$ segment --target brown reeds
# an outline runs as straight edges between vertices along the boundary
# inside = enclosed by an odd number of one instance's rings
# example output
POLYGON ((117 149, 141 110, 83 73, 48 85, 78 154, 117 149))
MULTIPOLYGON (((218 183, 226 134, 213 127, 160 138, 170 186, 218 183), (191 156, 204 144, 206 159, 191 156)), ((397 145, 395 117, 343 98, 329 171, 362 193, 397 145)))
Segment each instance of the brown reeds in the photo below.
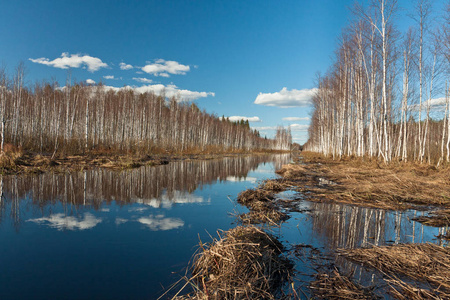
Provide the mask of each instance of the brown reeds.
POLYGON ((284 221, 288 219, 288 215, 284 213, 274 209, 267 209, 269 210, 251 211, 247 213, 241 214, 239 216, 242 222, 246 224, 265 224, 276 225, 283 221, 284 221))
POLYGON ((303 152, 303 163, 284 165, 276 172, 283 177, 283 183, 295 186, 305 194, 311 201, 321 201, 325 200, 369 207, 389 209, 407 209, 419 205, 435 205, 445 207, 450 207, 450 168, 436 168, 428 165, 409 162, 393 162, 389 164, 380 163, 375 159, 351 158, 344 158, 340 160, 333 160, 313 153, 303 152))
POLYGON ((285 182, 281 180, 273 179, 268 179, 270 180, 266 180, 261 184, 261 188, 264 190, 268 191, 275 192, 275 193, 285 191, 290 185, 285 182))
POLYGON ((439 227, 449 226, 450 224, 450 210, 447 209, 443 210, 436 211, 427 216, 422 216, 411 219, 415 221, 416 221, 428 226, 439 227))
MULTIPOLYGON (((366 266, 372 267, 391 277, 390 284, 396 286, 401 290, 400 294, 409 293, 416 295, 433 295, 424 299, 440 299, 439 297, 446 299, 450 299, 450 250, 441 246, 429 244, 403 244, 388 246, 376 246, 369 248, 339 250, 340 254, 354 261, 361 263, 366 266), (423 289, 423 287, 417 287, 399 280, 396 276, 400 274, 406 276, 410 279, 420 282, 430 284, 434 287, 429 290, 423 289)), ((391 293, 398 294, 394 287, 391 293)))
POLYGON ((440 300, 449 299, 450 295, 441 293, 438 291, 432 291, 422 288, 417 287, 398 279, 387 279, 386 281, 390 284, 391 288, 389 292, 394 298, 402 300, 440 300))
POLYGON ((378 299, 374 293, 373 293, 371 288, 365 288, 359 284, 349 279, 352 275, 345 276, 341 274, 336 268, 330 275, 323 273, 317 275, 316 280, 310 283, 310 287, 313 297, 312 299, 328 299, 332 300, 336 299, 347 299, 351 300, 356 299, 378 299))
POLYGON ((195 258, 192 268, 192 276, 188 281, 195 290, 182 299, 278 299, 282 293, 282 289, 290 275, 293 265, 282 254, 283 246, 275 237, 253 226, 244 227, 239 226, 221 234, 210 244, 200 244, 200 252, 195 258))
POLYGON ((22 150, 18 149, 14 149, 14 150, 5 151, 0 153, 0 172, 5 172, 12 171, 16 170, 19 166, 20 165, 23 154, 22 150))
MULTIPOLYGON (((240 214, 239 216, 242 222, 246 224, 265 224, 276 225, 283 221, 287 220, 288 218, 287 214, 283 213, 279 209, 274 203, 274 190, 266 190, 262 188, 255 189, 249 189, 240 193, 237 198, 238 203, 245 206, 250 210, 248 213, 240 214)), ((269 185, 276 190, 276 189, 280 188, 274 184, 269 185)))
POLYGON ((257 202, 268 202, 274 199, 274 195, 273 192, 268 191, 261 189, 247 189, 239 194, 237 198, 238 203, 242 204, 243 205, 252 207, 253 204, 257 205, 261 205, 261 204, 257 202))

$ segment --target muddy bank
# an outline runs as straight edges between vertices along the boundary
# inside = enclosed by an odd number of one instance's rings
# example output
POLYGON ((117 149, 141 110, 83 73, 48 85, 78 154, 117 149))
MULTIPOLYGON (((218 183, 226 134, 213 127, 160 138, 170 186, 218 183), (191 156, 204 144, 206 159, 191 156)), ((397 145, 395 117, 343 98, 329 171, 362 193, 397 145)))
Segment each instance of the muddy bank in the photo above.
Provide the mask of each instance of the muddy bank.
POLYGON ((116 154, 112 155, 104 154, 97 154, 93 153, 84 155, 56 156, 54 157, 50 154, 41 154, 16 152, 14 153, 6 153, 0 154, 0 174, 4 175, 34 173, 53 172, 79 171, 88 169, 99 168, 105 168, 115 170, 123 170, 137 168, 143 166, 154 166, 167 164, 172 161, 189 160, 204 160, 215 159, 225 157, 235 157, 243 155, 257 155, 272 154, 259 152, 253 153, 234 153, 212 154, 173 154, 163 155, 159 154, 155 155, 122 155, 116 154))

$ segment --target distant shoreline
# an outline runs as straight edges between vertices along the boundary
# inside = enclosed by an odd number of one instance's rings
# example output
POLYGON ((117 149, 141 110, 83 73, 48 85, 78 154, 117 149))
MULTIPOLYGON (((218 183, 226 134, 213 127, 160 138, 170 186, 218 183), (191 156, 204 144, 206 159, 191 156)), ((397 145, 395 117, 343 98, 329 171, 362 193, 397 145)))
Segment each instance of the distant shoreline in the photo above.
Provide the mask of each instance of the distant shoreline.
POLYGON ((155 166, 168 164, 169 162, 185 160, 203 160, 216 159, 226 157, 234 157, 244 155, 260 155, 289 153, 289 151, 251 151, 247 152, 234 152, 214 153, 158 154, 103 154, 92 153, 76 155, 67 155, 54 157, 50 154, 30 153, 4 153, 0 154, 0 175, 37 174, 47 172, 56 172, 79 171, 95 168, 105 168, 119 171, 122 170, 132 169, 144 166, 155 166))

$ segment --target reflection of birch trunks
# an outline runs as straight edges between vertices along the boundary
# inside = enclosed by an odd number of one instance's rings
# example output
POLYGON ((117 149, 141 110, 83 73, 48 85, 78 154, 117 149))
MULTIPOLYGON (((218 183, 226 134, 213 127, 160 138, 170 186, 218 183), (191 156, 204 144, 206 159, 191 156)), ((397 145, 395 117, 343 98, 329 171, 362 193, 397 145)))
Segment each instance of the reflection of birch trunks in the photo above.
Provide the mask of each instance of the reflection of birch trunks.
MULTIPOLYGON (((426 228, 423 224, 416 222, 411 222, 418 211, 389 211, 378 209, 363 207, 351 206, 344 204, 318 203, 310 203, 310 207, 313 214, 313 229, 316 235, 326 239, 330 248, 346 248, 350 249, 362 247, 376 246, 380 246, 392 243, 396 244, 421 242, 428 239, 431 231, 435 229, 426 228)), ((441 229, 443 233, 445 228, 441 228, 441 229)))
MULTIPOLYGON (((81 206, 87 205, 98 210, 105 203, 114 202, 124 204, 141 203, 155 207, 170 207, 178 203, 196 203, 208 201, 193 194, 196 189, 204 185, 226 180, 235 181, 256 181, 255 177, 247 177, 248 172, 256 169, 261 163, 273 162, 276 169, 290 161, 290 154, 284 155, 266 155, 229 157, 221 159, 181 161, 155 167, 145 166, 122 172, 101 168, 70 173, 60 174, 48 172, 39 175, 19 176, 0 176, 0 203, 4 206, 11 206, 12 215, 19 221, 20 203, 25 200, 32 199, 34 205, 40 208, 50 205, 61 203, 68 212, 81 206)), ((4 211, 0 210, 0 219, 4 211)))

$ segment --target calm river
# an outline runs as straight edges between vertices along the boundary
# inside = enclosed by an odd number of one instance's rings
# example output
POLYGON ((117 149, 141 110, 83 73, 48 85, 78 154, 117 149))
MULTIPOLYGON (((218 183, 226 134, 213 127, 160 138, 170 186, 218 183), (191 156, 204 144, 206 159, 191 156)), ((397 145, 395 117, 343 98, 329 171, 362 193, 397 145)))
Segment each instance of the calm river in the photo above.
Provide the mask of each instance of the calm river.
MULTIPOLYGON (((290 161, 289 155, 234 157, 215 160, 173 162, 164 166, 146 167, 120 172, 101 169, 62 174, 48 173, 30 176, 0 176, 0 299, 155 299, 184 275, 187 266, 200 241, 209 242, 218 229, 226 230, 236 225, 234 214, 247 211, 234 202, 239 192, 257 186, 260 180, 275 177, 274 171, 290 161)), ((318 266, 314 266, 319 257, 339 247, 353 247, 377 244, 426 241, 441 243, 436 237, 444 228, 426 227, 409 219, 421 212, 409 211, 401 213, 339 205, 300 201, 291 218, 279 228, 272 230, 285 244, 296 263, 298 286, 307 285, 318 266)), ((279 198, 302 198, 299 194, 292 192, 280 193, 279 198)), ((360 270, 356 274, 361 281, 372 280, 360 270)))

